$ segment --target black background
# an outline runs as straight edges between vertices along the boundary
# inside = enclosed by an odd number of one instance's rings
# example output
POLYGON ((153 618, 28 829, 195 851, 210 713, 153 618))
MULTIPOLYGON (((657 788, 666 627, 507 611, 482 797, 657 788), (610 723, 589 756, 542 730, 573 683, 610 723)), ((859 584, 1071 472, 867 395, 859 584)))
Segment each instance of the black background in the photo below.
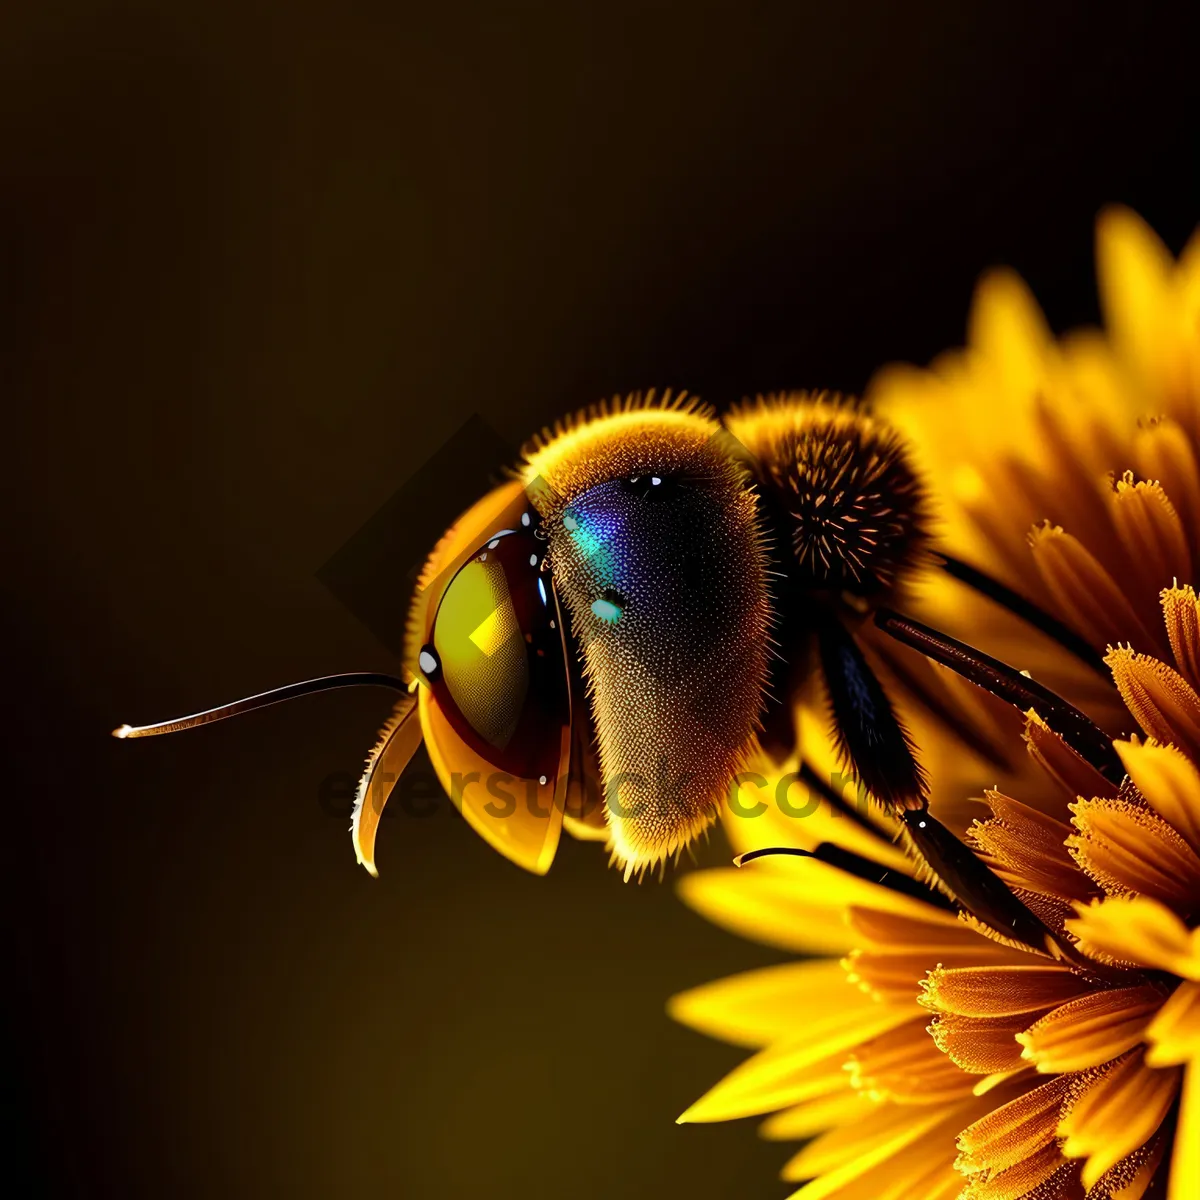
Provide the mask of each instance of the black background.
MULTIPOLYGON (((676 1128, 672 1118, 742 1055, 670 1025, 661 1008, 670 992, 774 957, 706 926, 658 883, 624 886, 595 847, 567 844, 547 879, 524 877, 447 815, 384 822, 378 883, 355 867, 342 817, 320 803, 322 780, 357 768, 388 702, 373 693, 329 695, 171 740, 117 744, 106 733, 117 722, 159 719, 311 674, 394 665, 386 649, 316 578, 317 570, 475 413, 513 444, 559 413, 636 386, 686 387, 721 405, 760 389, 805 385, 860 389, 880 363, 925 359, 961 339, 973 279, 996 261, 1021 269, 1059 328, 1095 319, 1091 223, 1105 201, 1133 204, 1178 252, 1198 217, 1195 31, 1164 7, 1084 19, 1091 6, 515 6, 420 10, 389 5, 74 3, 7 6, 0 25, 0 382, 4 399, 6 728, 15 749, 4 800, 6 1077, 11 1093, 4 1169, 28 1196, 724 1197, 786 1194, 771 1177, 785 1156, 746 1125, 676 1128)), ((484 481, 454 477, 444 487, 465 504, 484 481)), ((432 500, 411 515, 427 541, 432 500)))

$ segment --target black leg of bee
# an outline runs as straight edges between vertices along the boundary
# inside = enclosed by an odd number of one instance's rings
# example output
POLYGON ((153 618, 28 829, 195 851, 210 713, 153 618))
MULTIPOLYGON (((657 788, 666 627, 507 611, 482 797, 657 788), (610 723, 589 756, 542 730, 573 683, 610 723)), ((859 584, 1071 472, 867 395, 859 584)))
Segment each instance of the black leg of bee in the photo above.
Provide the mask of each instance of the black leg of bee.
POLYGON ((734 860, 739 867, 762 857, 787 855, 812 858, 830 864, 851 875, 885 887, 895 892, 925 901, 934 906, 949 911, 954 911, 954 904, 942 893, 914 878, 886 867, 867 857, 853 853, 834 843, 819 843, 812 851, 791 847, 766 848, 747 852, 734 860))
POLYGON ((378 686, 406 693, 410 690, 404 680, 388 674, 372 672, 353 672, 302 681, 259 694, 228 704, 185 717, 143 726, 123 725, 112 731, 114 738, 136 738, 173 733, 243 714, 298 697, 351 686, 378 686))
POLYGON ((875 616, 876 624, 893 638, 954 671, 983 689, 1023 711, 1034 709, 1066 743, 1110 781, 1119 785, 1126 774, 1110 738, 1083 713, 1052 691, 1013 668, 928 626, 888 609, 879 609, 875 616))
POLYGON ((1109 676, 1101 655, 1083 638, 1056 618, 991 576, 953 556, 939 554, 945 571, 1047 635, 1107 680, 1109 676))
POLYGON ((1000 934, 1042 952, 1046 951, 1052 935, 1046 927, 989 867, 948 829, 926 811, 908 811, 901 816, 906 833, 921 856, 950 890, 961 908, 1000 934))
POLYGON ((917 759, 909 736, 881 685, 851 634, 835 618, 829 617, 820 622, 818 636, 823 673, 827 684, 834 717, 834 734, 839 750, 870 792, 882 803, 896 811, 926 807, 927 779, 917 759))
POLYGON ((836 736, 841 749, 870 791, 900 817, 914 848, 958 906, 1004 936, 1044 953, 1051 937, 1049 931, 974 852, 928 813, 927 783, 908 736, 882 686, 851 635, 836 621, 823 622, 819 630, 822 663, 834 711, 836 736))

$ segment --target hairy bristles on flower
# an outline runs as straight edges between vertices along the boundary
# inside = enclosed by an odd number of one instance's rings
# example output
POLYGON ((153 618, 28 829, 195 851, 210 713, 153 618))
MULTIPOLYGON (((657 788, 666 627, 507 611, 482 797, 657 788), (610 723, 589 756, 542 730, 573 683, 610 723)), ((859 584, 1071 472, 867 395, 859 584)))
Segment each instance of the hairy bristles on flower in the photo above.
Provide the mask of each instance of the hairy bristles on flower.
POLYGON ((1146 1158, 1161 1159, 1164 1141, 1155 1137, 1177 1097, 1182 1072, 1177 1069, 1161 1071, 1146 1068, 1144 1050, 1140 1046, 1115 1059, 1088 1080, 1089 1087, 1076 1082, 1063 1106, 1056 1133, 1063 1140, 1061 1150, 1065 1157, 1087 1160, 1080 1177, 1085 1188, 1094 1188, 1107 1173, 1114 1171, 1133 1148, 1145 1148, 1145 1158, 1139 1157, 1124 1174, 1133 1179, 1144 1167, 1146 1158))
POLYGON ((1200 750, 1200 696, 1178 671, 1156 658, 1134 652, 1130 646, 1118 646, 1108 652, 1105 661, 1112 671, 1114 681, 1126 705, 1144 731, 1159 741, 1174 744, 1192 754, 1200 750))
POLYGON ((1180 834, 1147 806, 1110 799, 1078 800, 1072 807, 1077 832, 1066 839, 1068 848, 1079 867, 1109 895, 1144 895, 1184 912, 1200 911, 1200 859, 1180 834))
POLYGON ((1115 484, 1112 509, 1115 525, 1126 553, 1138 562, 1149 578, 1158 579, 1191 577, 1192 559, 1186 533, 1175 508, 1161 484, 1156 481, 1135 481, 1133 473, 1128 470, 1115 484))
POLYGON ((1161 596, 1164 620, 1172 653, 1180 673, 1194 687, 1200 686, 1200 602, 1193 587, 1176 584, 1162 591, 1161 596))

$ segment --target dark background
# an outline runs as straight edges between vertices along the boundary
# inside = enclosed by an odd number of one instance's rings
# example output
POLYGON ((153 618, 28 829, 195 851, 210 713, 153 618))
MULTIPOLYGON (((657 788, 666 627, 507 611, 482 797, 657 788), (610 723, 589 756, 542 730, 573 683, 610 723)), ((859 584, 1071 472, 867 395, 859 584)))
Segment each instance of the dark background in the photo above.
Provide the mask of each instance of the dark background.
MULTIPOLYGON (((961 338, 973 279, 994 261, 1022 269, 1059 328, 1094 318, 1091 222, 1104 201, 1132 203, 1178 251, 1198 218, 1195 30, 1151 9, 1084 21, 1084 6, 652 7, 429 9, 299 4, 10 4, 0 22, 0 372, 4 402, 6 730, 15 748, 5 794, 7 1172, 25 1195, 150 1197, 773 1196, 785 1149, 759 1142, 750 1125, 676 1128, 673 1117, 742 1055, 670 1025, 661 1006, 672 991, 774 957, 705 925, 658 883, 624 886, 597 848, 568 843, 546 880, 523 876, 447 815, 384 822, 378 883, 355 867, 343 818, 318 803, 322 779, 358 767, 388 700, 371 692, 325 696, 170 740, 117 744, 106 733, 117 722, 159 719, 311 674, 394 665, 386 649, 315 574, 474 412, 513 443, 561 412, 640 385, 687 387, 722 405, 755 390, 796 384, 860 389, 878 363, 925 359, 961 338)), ((450 476, 444 487, 465 504, 486 481, 450 476)), ((410 518, 429 542, 433 498, 410 518)))

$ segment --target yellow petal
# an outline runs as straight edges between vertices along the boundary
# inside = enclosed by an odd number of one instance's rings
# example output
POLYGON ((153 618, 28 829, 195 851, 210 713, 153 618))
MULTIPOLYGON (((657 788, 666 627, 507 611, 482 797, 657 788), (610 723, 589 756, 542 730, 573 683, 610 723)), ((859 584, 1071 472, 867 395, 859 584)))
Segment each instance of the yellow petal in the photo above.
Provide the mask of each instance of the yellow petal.
POLYGON ((929 904, 865 881, 820 861, 789 858, 785 860, 759 860, 742 868, 726 868, 695 872, 681 878, 677 887, 684 902, 716 924, 748 938, 795 952, 826 954, 847 952, 853 945, 853 935, 846 923, 847 908, 856 905, 920 917, 938 912, 929 904))
POLYGON ((1053 352, 1053 340, 1044 318, 1029 288, 1015 271, 996 269, 986 274, 977 285, 970 314, 968 336, 971 347, 986 358, 990 374, 996 381, 999 390, 1018 395, 1031 395, 1044 378, 1047 357, 1053 352))
POLYGON ((1190 933, 1178 916, 1161 903, 1145 897, 1110 897, 1085 905, 1076 903, 1077 917, 1066 921, 1066 929, 1077 938, 1083 951, 1101 961, 1132 964, 1165 970, 1185 978, 1200 980, 1200 940, 1195 930, 1190 933))
POLYGON ((974 1079, 941 1051, 929 1032, 924 1019, 918 1019, 886 1031, 854 1048, 848 1056, 848 1065, 853 1085, 905 1103, 932 1105, 967 1097, 972 1094, 974 1079))
POLYGON ((1105 567, 1080 540, 1060 527, 1047 523, 1030 531, 1029 540, 1035 564, 1060 613, 1094 645, 1101 646, 1132 638, 1146 649, 1156 648, 1161 640, 1148 629, 1126 597, 1125 592, 1105 567))
POLYGON ((820 959, 768 967, 721 979, 677 995, 668 1002, 668 1013, 673 1019, 702 1033, 740 1046, 757 1048, 789 1038, 795 1031, 797 1012, 811 1013, 816 1009, 818 1024, 823 1011, 853 1008, 868 1012, 873 1001, 847 980, 846 973, 837 960, 820 959))
POLYGON ((1098 1196, 1108 1195, 1111 1200, 1141 1200, 1146 1195, 1155 1179, 1169 1141, 1164 1131, 1160 1131, 1150 1142, 1120 1163, 1106 1176, 1101 1178, 1095 1190, 1098 1196))
POLYGON ((1200 850, 1200 772, 1192 761, 1175 747, 1154 742, 1116 741, 1114 745, 1129 776, 1149 805, 1184 837, 1194 849, 1200 850))
POLYGON ((1022 1051, 1016 1037, 1026 1023, 1021 1017, 978 1018, 943 1013, 935 1018, 928 1029, 938 1048, 961 1069, 971 1074, 991 1076, 1017 1070, 1022 1064, 1022 1051))
POLYGON ((1040 965, 990 966, 948 970, 941 966, 930 972, 924 983, 924 1003, 939 1012, 975 1017, 994 1017, 1033 1013, 1055 1007, 1088 990, 1090 985, 1065 966, 1040 965))
POLYGON ((761 1136, 770 1140, 799 1140, 847 1123, 870 1120, 873 1113, 882 1107, 883 1102, 851 1088, 847 1075, 844 1088, 793 1106, 766 1119, 759 1129, 761 1136))
POLYGON ((813 1178, 865 1158, 870 1159, 881 1145, 887 1144, 891 1155, 899 1151, 945 1120, 945 1112, 938 1107, 924 1108, 892 1104, 877 1108, 868 1120, 835 1128, 821 1135, 798 1152, 784 1167, 782 1178, 788 1181, 799 1181, 813 1178))
POLYGON ((1156 481, 1135 481, 1131 471, 1115 483, 1113 498, 1113 517, 1120 539, 1140 575, 1148 580, 1156 593, 1174 579, 1192 577, 1192 559, 1182 521, 1163 487, 1156 481))
POLYGON ((727 790, 721 804, 721 820, 735 855, 769 847, 785 846, 811 850, 826 841, 873 859, 890 869, 912 874, 912 863, 890 840, 888 831, 870 832, 878 826, 878 808, 865 794, 860 796, 856 784, 841 769, 829 738, 827 714, 822 712, 820 721, 804 710, 798 717, 802 760, 836 788, 840 780, 843 799, 867 821, 868 829, 818 795, 798 775, 793 761, 782 769, 765 761, 750 765, 738 777, 737 786, 727 790))
POLYGON ((1040 1073, 1079 1071, 1106 1063, 1141 1042, 1148 1024, 1164 998, 1162 992, 1151 984, 1096 992, 1068 1002, 1036 1022, 1016 1038, 1024 1048, 1023 1057, 1035 1064, 1040 1073))
POLYGON ((1200 1060, 1193 1059, 1186 1067, 1169 1182, 1168 1200, 1193 1200, 1200 1195, 1200 1060))
MULTIPOLYGON (((937 1109, 937 1120, 913 1139, 903 1126, 885 1140, 806 1184, 790 1196, 788 1200, 945 1200, 947 1178, 951 1170, 954 1131, 962 1122, 962 1108, 937 1109)), ((909 1109, 914 1119, 925 1125, 925 1112, 909 1109)))
MULTIPOLYGON (((1179 671, 1194 688, 1200 683, 1200 604, 1195 591, 1190 585, 1181 586, 1177 585, 1163 589, 1160 596, 1164 621, 1172 651, 1179 671)), ((1196 477, 1200 480, 1200 470, 1196 477)))
POLYGON ((1190 981, 1183 981, 1165 1002, 1146 1031, 1146 1039, 1149 1046, 1146 1057, 1149 1064, 1156 1067, 1163 1067, 1200 1059, 1200 984, 1190 981))
POLYGON ((1156 1070, 1146 1065, 1141 1050, 1136 1049, 1119 1060, 1073 1094, 1065 1106, 1057 1133, 1063 1139, 1062 1152, 1068 1158, 1087 1158, 1082 1174, 1084 1186, 1090 1188, 1123 1159, 1135 1152, 1152 1138, 1169 1111, 1179 1090, 1178 1070, 1156 1070))
POLYGON ((967 1127, 958 1135, 959 1167, 964 1173, 991 1172, 1007 1169, 1032 1153, 1054 1141, 1060 1106, 1068 1091, 1069 1081, 1064 1077, 1036 1086, 1010 1101, 991 1110, 988 1114, 967 1127))
POLYGON ((1077 833, 1066 839, 1069 850, 1080 867, 1109 893, 1142 895, 1161 902, 1184 914, 1194 910, 1200 897, 1200 859, 1174 828, 1146 806, 1113 799, 1081 800, 1072 806, 1077 833))
MULTIPOLYGON (((1133 458, 1142 477, 1160 482, 1177 510, 1193 545, 1200 536, 1200 469, 1192 441, 1181 425, 1175 420, 1164 418, 1144 421, 1134 437, 1133 458)), ((1192 682, 1200 682, 1199 675, 1192 682)))
POLYGON ((821 1014, 812 1036, 806 1031, 802 1039, 771 1046, 742 1063, 678 1117, 679 1123, 720 1121, 771 1112, 838 1089, 844 1082, 843 1064, 850 1049, 911 1019, 910 1015, 880 1004, 865 1010, 857 1007, 821 1014))
POLYGON ((1028 1197, 1077 1197, 1078 1164, 1064 1159, 1056 1146, 1052 1144, 1042 1147, 1012 1166, 998 1173, 973 1179, 961 1193, 961 1200, 1024 1200, 1028 1197))
POLYGON ((1049 776, 1056 781, 1071 800, 1081 796, 1105 796, 1116 795, 1117 787, 1107 779, 1065 742, 1059 734, 1051 730, 1042 717, 1032 709, 1027 712, 1024 736, 1030 755, 1049 776))
POLYGON ((1077 868, 1065 844, 1071 828, 1051 816, 991 789, 985 795, 993 816, 970 827, 967 840, 1010 887, 1053 897, 1081 899, 1095 892, 1093 885, 1077 868))
POLYGON ((1136 653, 1127 647, 1118 646, 1108 652, 1104 661, 1111 669, 1115 683, 1128 708, 1148 735, 1162 742, 1175 744, 1185 751, 1195 751, 1200 745, 1200 697, 1181 675, 1165 663, 1149 655, 1136 653))
POLYGON ((1118 347, 1142 374, 1153 375, 1160 352, 1170 297, 1170 281, 1174 266, 1171 256, 1155 233, 1138 215, 1123 206, 1104 210, 1098 219, 1096 251, 1097 271, 1106 326, 1118 347))

